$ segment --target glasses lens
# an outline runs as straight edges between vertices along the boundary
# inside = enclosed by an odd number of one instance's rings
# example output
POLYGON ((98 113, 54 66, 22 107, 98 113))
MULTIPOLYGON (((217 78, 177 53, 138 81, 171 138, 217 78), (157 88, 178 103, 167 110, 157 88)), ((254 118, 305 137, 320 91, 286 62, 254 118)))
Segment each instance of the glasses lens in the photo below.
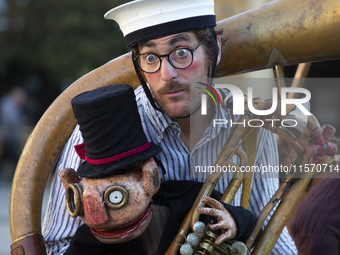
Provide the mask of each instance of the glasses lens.
POLYGON ((172 64, 177 68, 181 69, 186 68, 192 64, 193 58, 192 52, 189 49, 183 48, 179 49, 177 49, 169 53, 169 58, 172 64))
POLYGON ((154 54, 141 54, 137 57, 138 63, 138 64, 143 71, 146 72, 151 72, 149 73, 155 72, 159 69, 160 65, 160 60, 158 56, 154 54))

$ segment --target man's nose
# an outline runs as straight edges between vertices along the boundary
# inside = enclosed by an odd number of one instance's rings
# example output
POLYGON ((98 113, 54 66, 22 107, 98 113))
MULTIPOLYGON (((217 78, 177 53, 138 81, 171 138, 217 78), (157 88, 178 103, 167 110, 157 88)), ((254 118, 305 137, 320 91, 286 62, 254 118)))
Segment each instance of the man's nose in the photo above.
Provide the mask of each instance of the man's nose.
POLYGON ((163 58, 161 68, 160 67, 161 76, 162 80, 167 82, 173 80, 177 78, 178 73, 176 68, 172 66, 167 58, 163 58))
POLYGON ((97 226, 105 223, 109 218, 103 201, 100 193, 96 188, 92 187, 87 187, 84 191, 83 195, 84 209, 84 213, 85 217, 92 226, 97 226))

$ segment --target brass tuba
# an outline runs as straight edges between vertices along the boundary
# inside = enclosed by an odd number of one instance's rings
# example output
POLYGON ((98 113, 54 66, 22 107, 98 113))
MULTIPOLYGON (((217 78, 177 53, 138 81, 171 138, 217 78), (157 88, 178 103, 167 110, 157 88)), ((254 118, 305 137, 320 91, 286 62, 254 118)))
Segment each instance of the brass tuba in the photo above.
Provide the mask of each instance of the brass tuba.
MULTIPOLYGON (((305 62, 320 61, 340 58, 340 2, 336 0, 282 0, 273 2, 258 8, 218 22, 218 28, 224 28, 224 36, 228 39, 222 61, 217 70, 217 76, 222 76, 274 67, 276 65, 291 65, 305 62)), ((72 111, 70 102, 72 98, 82 92, 111 84, 124 83, 131 84, 136 88, 139 83, 132 64, 130 52, 96 69, 76 81, 56 99, 43 115, 28 139, 18 163, 13 182, 10 200, 10 231, 12 243, 12 249, 24 249, 26 254, 46 254, 43 238, 41 234, 41 220, 42 200, 48 178, 57 159, 76 124, 72 111)), ((296 194, 301 194, 309 180, 308 178, 302 179, 292 186, 284 201, 269 223, 271 227, 266 229, 252 254, 269 254, 289 216, 299 199, 296 194)), ((265 207, 258 220, 258 226, 269 208, 265 207)), ((319 125, 315 119, 311 119, 309 125, 319 125)), ((279 197, 284 187, 280 187, 275 195, 279 197)))

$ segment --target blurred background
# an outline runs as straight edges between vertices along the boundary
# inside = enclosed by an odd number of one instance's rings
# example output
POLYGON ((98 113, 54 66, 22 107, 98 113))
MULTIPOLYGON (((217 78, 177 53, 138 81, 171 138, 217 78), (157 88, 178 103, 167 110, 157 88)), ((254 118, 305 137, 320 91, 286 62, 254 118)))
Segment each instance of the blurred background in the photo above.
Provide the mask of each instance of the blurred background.
POLYGON ((127 51, 122 35, 115 22, 106 21, 103 16, 105 12, 113 7, 125 2, 121 0, 114 0, 84 1, 76 0, 68 1, 64 0, 56 1, 24 0, 0 0, 0 119, 1 127, 0 131, 2 155, 0 176, 2 180, 11 180, 14 166, 20 154, 21 149, 28 135, 43 113, 58 95, 74 81, 85 74, 127 51))
MULTIPOLYGON (((53 100, 77 79, 90 71, 127 52, 123 37, 116 23, 112 21, 107 21, 102 17, 109 9, 128 1, 118 0, 100 0, 92 1, 70 0, 0 0, 0 205, 0 255, 9 254, 10 250, 10 243, 8 217, 8 207, 11 184, 16 164, 26 140, 37 122, 53 100)), ((339 94, 339 86, 321 90, 317 87, 309 89, 312 95, 312 112, 319 118, 324 118, 325 108, 332 120, 330 124, 340 128, 338 121, 339 100, 336 99, 339 94), (322 104, 323 108, 317 107, 313 108, 313 104, 318 105, 322 104)), ((217 19, 220 20, 270 2, 269 0, 215 0, 217 19)), ((339 77, 339 60, 312 64, 308 77, 339 77)), ((248 77, 273 77, 271 70, 264 70, 245 75, 248 77)), ((285 73, 287 77, 293 77, 297 66, 285 67, 285 73)), ((49 190, 47 187, 46 198, 49 190)))
MULTIPOLYGON (((83 75, 113 59, 127 52, 123 37, 116 23, 112 21, 106 21, 103 16, 109 9, 128 1, 118 0, 100 0, 92 1, 70 0, 0 0, 0 205, 0 255, 8 255, 10 251, 10 239, 8 210, 11 184, 16 164, 26 140, 37 122, 48 107, 69 85, 83 75)), ((47 186, 43 208, 45 208, 49 190, 47 186)))

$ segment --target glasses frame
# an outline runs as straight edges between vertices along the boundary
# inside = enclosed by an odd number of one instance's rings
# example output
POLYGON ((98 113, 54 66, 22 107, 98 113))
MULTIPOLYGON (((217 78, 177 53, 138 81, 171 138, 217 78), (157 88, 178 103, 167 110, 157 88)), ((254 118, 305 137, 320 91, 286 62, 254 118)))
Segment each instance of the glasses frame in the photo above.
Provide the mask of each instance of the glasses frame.
POLYGON ((167 57, 168 61, 171 65, 172 66, 177 69, 185 69, 189 67, 190 67, 193 62, 194 56, 194 54, 193 54, 197 49, 204 41, 203 39, 196 47, 192 49, 186 48, 187 47, 175 49, 171 51, 167 54, 160 55, 152 53, 144 53, 140 54, 135 57, 133 57, 133 59, 137 64, 138 66, 143 72, 152 74, 157 72, 160 70, 162 63, 162 59, 163 57, 167 57), (172 62, 170 57, 169 57, 174 51, 181 50, 179 49, 185 49, 187 50, 191 53, 192 57, 190 64, 188 66, 181 68, 175 66, 172 62), (148 55, 150 54, 154 55, 158 57, 160 61, 159 67, 156 71, 150 72, 143 70, 141 66, 139 65, 138 58, 143 55, 148 55))

